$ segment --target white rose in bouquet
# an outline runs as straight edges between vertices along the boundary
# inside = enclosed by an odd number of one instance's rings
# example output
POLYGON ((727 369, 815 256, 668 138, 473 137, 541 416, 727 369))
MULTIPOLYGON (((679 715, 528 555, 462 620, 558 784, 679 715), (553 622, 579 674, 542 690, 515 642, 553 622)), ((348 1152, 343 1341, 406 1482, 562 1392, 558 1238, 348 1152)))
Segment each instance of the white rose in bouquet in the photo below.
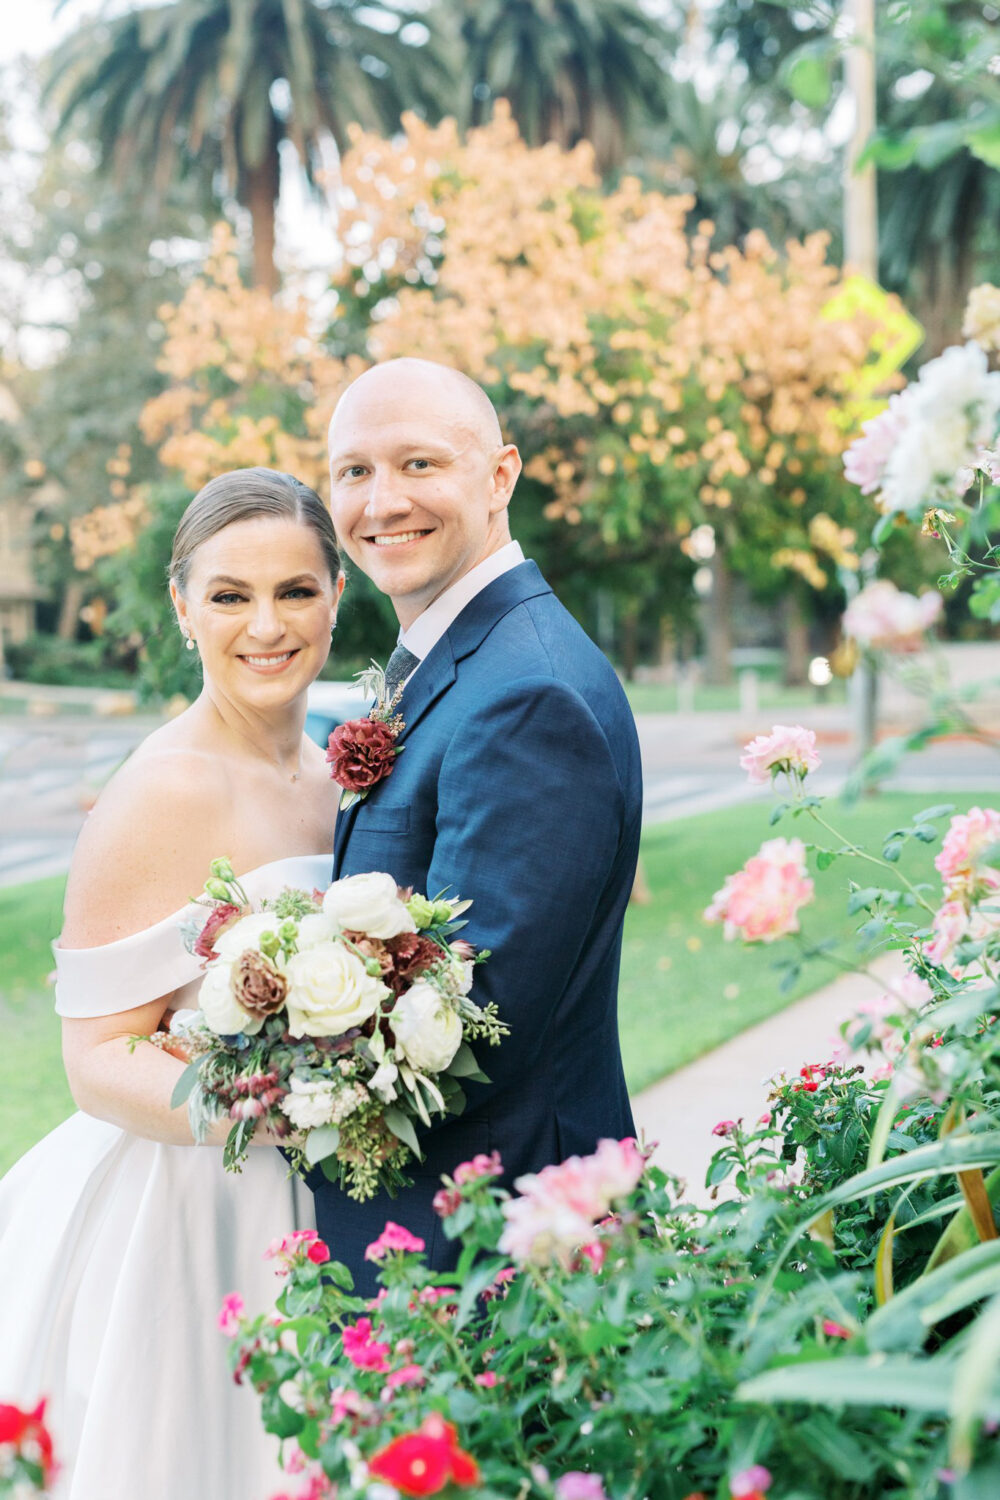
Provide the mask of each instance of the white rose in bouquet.
POLYGON ((233 964, 221 960, 208 969, 199 991, 199 1006, 210 1029, 220 1036, 231 1036, 242 1033, 253 1036, 263 1027, 265 1016, 253 1016, 239 1004, 235 997, 232 984, 233 964))
POLYGON ((286 999, 290 1034, 294 1037, 309 1036, 339 1036, 351 1028, 362 1025, 376 1010, 389 991, 380 979, 370 976, 359 959, 340 944, 330 941, 324 941, 293 955, 287 965, 288 993, 286 999))
POLYGON ((418 981, 398 999, 392 1012, 391 1023, 396 1039, 396 1049, 412 1067, 422 1072, 439 1073, 451 1063, 462 1041, 462 1024, 458 1015, 445 1001, 439 992, 426 981, 418 981))
POLYGON ((322 942, 330 941, 337 931, 333 923, 323 912, 306 914, 298 920, 297 946, 300 953, 322 942))
POLYGON ((387 873, 373 872, 345 878, 334 883, 323 897, 323 913, 341 930, 363 932, 373 938, 384 939, 416 931, 416 922, 399 896, 395 879, 387 873))
POLYGON ((263 933, 267 931, 276 933, 282 921, 272 913, 255 913, 243 917, 231 927, 223 930, 215 941, 214 950, 218 958, 230 963, 235 962, 245 950, 252 949, 259 952, 259 941, 263 933))

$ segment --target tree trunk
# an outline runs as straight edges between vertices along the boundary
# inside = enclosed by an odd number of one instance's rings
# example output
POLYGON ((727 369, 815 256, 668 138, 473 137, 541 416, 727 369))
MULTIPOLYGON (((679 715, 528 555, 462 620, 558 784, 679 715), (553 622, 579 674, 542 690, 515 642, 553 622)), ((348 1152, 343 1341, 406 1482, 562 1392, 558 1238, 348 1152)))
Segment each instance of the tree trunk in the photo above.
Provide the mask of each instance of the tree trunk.
POLYGON ((702 622, 705 640, 706 664, 706 682, 713 685, 725 685, 732 681, 731 651, 732 647, 731 608, 731 576, 721 551, 718 547, 710 563, 713 579, 711 592, 702 604, 702 622))
POLYGON ((279 282, 275 259, 275 218, 279 184, 279 159, 276 143, 260 166, 246 170, 247 205, 251 216, 253 239, 253 282, 255 287, 265 289, 272 295, 277 291, 279 282))
POLYGON ((785 653, 784 678, 786 685, 802 685, 808 681, 808 669, 811 651, 810 644, 809 623, 804 608, 800 589, 792 584, 785 596, 784 619, 785 653))
POLYGON ((630 602, 623 613, 621 634, 622 642, 622 659, 624 679, 628 682, 634 681, 638 655, 637 635, 638 619, 638 605, 630 602))
POLYGON ((58 638, 65 641, 73 641, 76 637, 80 613, 85 595, 85 587, 81 580, 71 578, 67 583, 61 604, 57 632, 58 638))

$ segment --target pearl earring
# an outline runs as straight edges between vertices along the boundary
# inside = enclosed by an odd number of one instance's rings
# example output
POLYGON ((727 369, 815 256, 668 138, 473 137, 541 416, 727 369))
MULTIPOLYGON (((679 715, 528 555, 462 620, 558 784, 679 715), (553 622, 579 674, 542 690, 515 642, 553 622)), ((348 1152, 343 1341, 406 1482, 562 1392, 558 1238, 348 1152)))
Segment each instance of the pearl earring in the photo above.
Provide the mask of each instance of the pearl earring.
POLYGON ((191 651, 195 650, 195 642, 192 634, 188 633, 186 641, 186 650, 191 651))

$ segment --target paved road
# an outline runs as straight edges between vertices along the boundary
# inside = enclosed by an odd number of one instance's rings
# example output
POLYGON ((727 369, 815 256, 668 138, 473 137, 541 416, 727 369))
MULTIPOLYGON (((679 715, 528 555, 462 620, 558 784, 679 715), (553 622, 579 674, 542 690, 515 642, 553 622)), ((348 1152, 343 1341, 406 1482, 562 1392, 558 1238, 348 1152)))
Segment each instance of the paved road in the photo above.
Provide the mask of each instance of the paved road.
MULTIPOLYGON (((66 870, 74 842, 91 801, 105 779, 157 722, 150 717, 104 719, 68 715, 42 720, 9 716, 0 718, 0 888, 66 870)), ((645 777, 645 822, 662 822, 752 799, 767 801, 768 790, 750 787, 738 767, 739 748, 753 734, 771 727, 767 710, 754 722, 746 723, 738 712, 642 716, 639 721, 645 777)), ((948 742, 908 758, 890 785, 937 794, 941 789, 992 792, 1000 797, 1000 754, 966 742, 948 742)), ((815 779, 816 791, 837 792, 848 774, 853 758, 844 709, 832 706, 819 706, 801 716, 818 732, 824 766, 815 779)))

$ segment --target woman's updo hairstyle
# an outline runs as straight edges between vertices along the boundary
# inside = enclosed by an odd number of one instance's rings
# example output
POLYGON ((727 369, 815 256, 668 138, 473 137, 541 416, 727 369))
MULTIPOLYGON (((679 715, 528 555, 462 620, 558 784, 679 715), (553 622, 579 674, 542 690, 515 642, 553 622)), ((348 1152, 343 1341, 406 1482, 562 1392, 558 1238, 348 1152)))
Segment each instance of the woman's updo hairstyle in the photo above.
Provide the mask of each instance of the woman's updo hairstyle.
POLYGON ((331 578, 335 582, 341 571, 341 557, 330 513, 316 492, 290 474, 261 467, 233 470, 213 478, 195 495, 182 516, 174 538, 169 577, 181 594, 186 593, 193 557, 199 547, 229 525, 259 517, 286 517, 311 527, 319 541, 331 578))

